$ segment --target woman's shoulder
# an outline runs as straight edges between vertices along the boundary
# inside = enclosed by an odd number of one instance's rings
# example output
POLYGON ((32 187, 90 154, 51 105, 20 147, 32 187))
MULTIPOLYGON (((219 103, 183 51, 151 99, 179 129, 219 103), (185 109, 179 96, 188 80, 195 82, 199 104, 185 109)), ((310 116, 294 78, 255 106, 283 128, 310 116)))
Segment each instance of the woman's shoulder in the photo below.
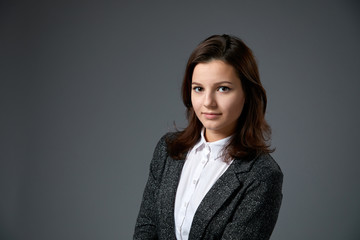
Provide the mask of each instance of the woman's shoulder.
POLYGON ((167 149, 167 147, 168 143, 175 139, 178 136, 179 132, 168 132, 164 134, 160 139, 157 144, 156 149, 158 148, 163 151, 167 149))
POLYGON ((263 181, 267 180, 270 178, 275 178, 281 181, 282 181, 283 175, 281 168, 271 155, 267 153, 264 153, 252 160, 253 162, 250 172, 251 172, 255 175, 258 180, 263 181))
POLYGON ((168 143, 174 139, 175 139, 178 134, 177 132, 167 132, 161 137, 156 146, 154 152, 153 156, 153 161, 163 161, 167 158, 168 154, 168 143))
POLYGON ((168 132, 161 137, 156 146, 154 151, 152 160, 150 164, 150 168, 155 178, 159 178, 161 177, 163 172, 166 167, 168 160, 168 155, 169 157, 168 150, 168 141, 170 141, 175 137, 177 133, 175 132, 168 132))

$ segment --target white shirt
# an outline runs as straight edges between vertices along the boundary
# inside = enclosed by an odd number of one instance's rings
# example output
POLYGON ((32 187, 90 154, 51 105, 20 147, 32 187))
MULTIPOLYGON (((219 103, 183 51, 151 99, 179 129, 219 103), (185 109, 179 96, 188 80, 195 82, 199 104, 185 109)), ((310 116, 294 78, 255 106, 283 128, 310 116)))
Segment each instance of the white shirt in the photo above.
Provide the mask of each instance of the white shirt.
POLYGON ((174 214, 175 220, 176 234, 177 240, 187 240, 188 238, 193 218, 198 207, 202 200, 213 185, 227 169, 231 163, 227 163, 223 161, 223 149, 228 143, 230 137, 225 138, 214 142, 206 142, 204 135, 204 129, 201 133, 201 138, 197 144, 190 150, 186 158, 182 171, 176 195, 174 214))

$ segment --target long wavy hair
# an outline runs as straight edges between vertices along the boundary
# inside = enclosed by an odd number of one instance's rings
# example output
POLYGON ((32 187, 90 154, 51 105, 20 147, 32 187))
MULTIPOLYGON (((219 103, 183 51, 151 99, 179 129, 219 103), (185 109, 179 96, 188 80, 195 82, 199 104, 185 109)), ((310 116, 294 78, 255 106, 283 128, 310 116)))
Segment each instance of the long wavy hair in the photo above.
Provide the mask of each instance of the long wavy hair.
POLYGON ((235 70, 241 82, 245 95, 245 101, 243 109, 229 143, 224 150, 225 156, 224 160, 228 162, 233 158, 240 158, 249 160, 263 153, 268 153, 273 151, 268 143, 271 135, 271 129, 265 119, 265 115, 267 103, 267 99, 265 90, 261 84, 257 64, 252 52, 245 44, 242 40, 234 36, 224 34, 211 36, 200 43, 191 54, 187 63, 185 73, 182 84, 182 99, 186 109, 186 113, 188 121, 188 126, 183 130, 178 132, 171 138, 167 138, 168 149, 169 155, 175 159, 184 159, 188 151, 199 141, 201 132, 203 126, 197 117, 192 106, 191 98, 192 82, 192 77, 195 66, 200 63, 206 63, 215 60, 220 60, 232 66, 235 70))

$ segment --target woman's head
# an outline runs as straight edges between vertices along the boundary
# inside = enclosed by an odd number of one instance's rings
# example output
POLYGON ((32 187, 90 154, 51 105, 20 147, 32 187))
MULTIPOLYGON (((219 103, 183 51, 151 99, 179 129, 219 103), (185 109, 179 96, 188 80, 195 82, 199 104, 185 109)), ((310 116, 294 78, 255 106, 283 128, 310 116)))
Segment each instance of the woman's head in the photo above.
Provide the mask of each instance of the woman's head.
MULTIPOLYGON (((187 138, 192 145, 191 147, 198 141, 201 129, 218 120, 216 116, 206 115, 206 113, 218 113, 215 105, 219 103, 217 99, 223 99, 223 91, 216 87, 224 87, 228 92, 230 85, 216 85, 216 83, 227 81, 235 84, 238 90, 235 95, 243 95, 238 98, 234 97, 233 104, 230 109, 233 114, 231 117, 221 120, 228 120, 228 134, 233 136, 231 142, 227 149, 229 153, 232 157, 238 157, 266 152, 270 151, 266 142, 270 135, 270 128, 266 122, 264 117, 266 108, 267 100, 265 91, 261 84, 258 70, 256 62, 251 50, 245 45, 243 41, 236 37, 227 35, 213 35, 202 42, 198 45, 189 57, 186 68, 182 86, 182 96, 184 104, 187 109, 187 115, 189 123, 186 129, 182 131, 178 138, 179 140, 187 138), (217 74, 212 72, 220 69, 227 76, 213 77, 217 74), (213 102, 211 106, 209 104, 209 93, 213 93, 212 98, 213 102), (199 81, 206 85, 206 89, 197 85, 199 81), (202 101, 198 101, 199 97, 200 89, 202 96, 202 101), (214 89, 221 90, 215 93, 214 89)), ((190 149, 187 146, 184 151, 190 149)))
POLYGON ((245 100, 245 96, 241 82, 236 72, 235 68, 221 60, 211 60, 210 62, 198 63, 193 70, 192 78, 191 101, 190 111, 194 112, 197 118, 201 123, 205 130, 205 137, 207 141, 212 142, 226 137, 232 135, 236 128, 238 118, 241 115, 245 100))

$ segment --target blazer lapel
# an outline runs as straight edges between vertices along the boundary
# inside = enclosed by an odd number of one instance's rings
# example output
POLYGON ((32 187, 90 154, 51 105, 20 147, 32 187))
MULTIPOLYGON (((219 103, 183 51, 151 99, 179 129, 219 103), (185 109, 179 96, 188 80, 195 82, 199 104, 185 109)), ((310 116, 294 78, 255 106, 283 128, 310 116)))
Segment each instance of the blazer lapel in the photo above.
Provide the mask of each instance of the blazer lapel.
POLYGON ((235 159, 233 162, 225 172, 215 183, 206 195, 200 204, 194 216, 189 237, 189 239, 200 239, 204 232, 208 223, 212 217, 224 203, 231 195, 236 190, 241 187, 241 183, 238 177, 238 173, 250 171, 249 170, 251 167, 253 161, 248 162, 243 161, 239 159, 235 159))
POLYGON ((175 239, 175 225, 174 214, 175 200, 178 184, 181 174, 182 169, 184 164, 184 160, 175 160, 168 156, 167 163, 169 164, 166 168, 163 179, 164 180, 161 187, 159 195, 160 206, 161 222, 160 226, 161 226, 160 232, 162 232, 162 236, 169 236, 168 240, 169 239, 175 239))

